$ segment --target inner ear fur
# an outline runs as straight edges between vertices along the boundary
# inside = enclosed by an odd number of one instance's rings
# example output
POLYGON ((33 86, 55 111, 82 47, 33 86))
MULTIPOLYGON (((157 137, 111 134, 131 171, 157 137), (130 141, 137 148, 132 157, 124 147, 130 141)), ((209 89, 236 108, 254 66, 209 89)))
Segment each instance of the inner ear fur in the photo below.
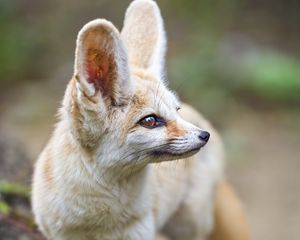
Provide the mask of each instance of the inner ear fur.
POLYGON ((130 64, 136 67, 146 69, 157 75, 158 77, 162 75, 164 70, 164 60, 166 48, 166 38, 162 19, 159 8, 155 2, 151 0, 136 0, 131 3, 126 12, 123 29, 121 34, 124 42, 128 50, 130 64))
POLYGON ((78 34, 75 61, 75 75, 82 91, 89 96, 96 96, 99 92, 102 97, 108 97, 112 99, 115 104, 119 105, 123 104, 125 99, 129 97, 131 90, 131 86, 128 63, 127 57, 127 53, 118 31, 110 22, 103 19, 96 19, 86 24, 78 34))

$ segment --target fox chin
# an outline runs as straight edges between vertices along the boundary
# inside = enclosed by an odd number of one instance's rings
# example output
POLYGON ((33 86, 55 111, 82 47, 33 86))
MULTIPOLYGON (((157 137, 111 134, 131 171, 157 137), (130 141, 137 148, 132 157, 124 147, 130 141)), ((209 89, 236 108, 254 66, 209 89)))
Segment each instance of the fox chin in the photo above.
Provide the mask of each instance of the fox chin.
POLYGON ((36 222, 39 228, 48 239, 69 240, 137 240, 172 239, 199 240, 203 239, 246 240, 250 239, 247 225, 241 205, 234 192, 224 179, 223 168, 223 153, 222 144, 216 132, 204 118, 190 106, 181 103, 175 93, 168 89, 164 74, 165 68, 166 36, 160 10, 153 0, 136 0, 131 3, 126 12, 123 29, 120 33, 111 22, 103 19, 97 19, 88 23, 79 31, 76 43, 74 73, 66 89, 62 105, 59 110, 59 119, 51 138, 37 160, 33 177, 32 204, 36 222))

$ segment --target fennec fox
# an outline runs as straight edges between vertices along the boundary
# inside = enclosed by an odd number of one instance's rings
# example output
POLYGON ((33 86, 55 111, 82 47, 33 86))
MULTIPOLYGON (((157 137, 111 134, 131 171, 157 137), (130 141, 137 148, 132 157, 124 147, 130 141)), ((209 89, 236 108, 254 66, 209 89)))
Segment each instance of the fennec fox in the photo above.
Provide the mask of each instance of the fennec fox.
POLYGON ((218 136, 207 121, 188 105, 180 104, 176 95, 167 88, 164 78, 164 60, 166 41, 162 20, 158 6, 151 0, 135 0, 129 7, 126 14, 123 30, 119 33, 112 23, 103 19, 97 19, 86 24, 78 34, 75 61, 74 74, 67 87, 62 105, 59 111, 59 121, 48 144, 40 155, 35 167, 33 182, 32 203, 36 221, 40 229, 48 239, 67 240, 144 240, 165 239, 198 240, 213 238, 217 239, 244 240, 248 239, 247 227, 239 201, 223 179, 223 156, 221 143, 218 136))

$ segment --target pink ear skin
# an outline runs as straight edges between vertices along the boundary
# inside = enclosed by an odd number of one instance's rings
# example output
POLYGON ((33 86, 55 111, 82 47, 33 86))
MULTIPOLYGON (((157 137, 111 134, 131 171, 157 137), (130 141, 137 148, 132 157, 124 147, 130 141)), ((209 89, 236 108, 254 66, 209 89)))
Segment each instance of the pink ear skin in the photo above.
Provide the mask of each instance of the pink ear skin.
POLYGON ((105 54, 100 54, 102 53, 98 50, 93 49, 89 49, 87 54, 86 65, 87 80, 88 82, 93 84, 97 93, 99 91, 106 95, 110 89, 109 88, 109 72, 110 68, 109 57, 105 54))
POLYGON ((104 97, 107 104, 123 105, 127 101, 131 92, 131 84, 127 57, 127 53, 118 30, 109 22, 103 19, 97 19, 87 23, 78 33, 75 63, 75 75, 78 76, 80 88, 88 97, 104 97))

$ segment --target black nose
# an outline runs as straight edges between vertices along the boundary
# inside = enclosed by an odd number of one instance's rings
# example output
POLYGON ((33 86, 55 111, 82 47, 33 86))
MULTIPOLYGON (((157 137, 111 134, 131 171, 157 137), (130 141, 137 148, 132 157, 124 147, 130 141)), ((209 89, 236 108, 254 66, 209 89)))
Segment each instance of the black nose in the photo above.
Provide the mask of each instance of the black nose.
POLYGON ((199 135, 199 139, 204 140, 202 141, 208 142, 208 141, 210 137, 210 136, 209 132, 205 131, 201 131, 199 135))

